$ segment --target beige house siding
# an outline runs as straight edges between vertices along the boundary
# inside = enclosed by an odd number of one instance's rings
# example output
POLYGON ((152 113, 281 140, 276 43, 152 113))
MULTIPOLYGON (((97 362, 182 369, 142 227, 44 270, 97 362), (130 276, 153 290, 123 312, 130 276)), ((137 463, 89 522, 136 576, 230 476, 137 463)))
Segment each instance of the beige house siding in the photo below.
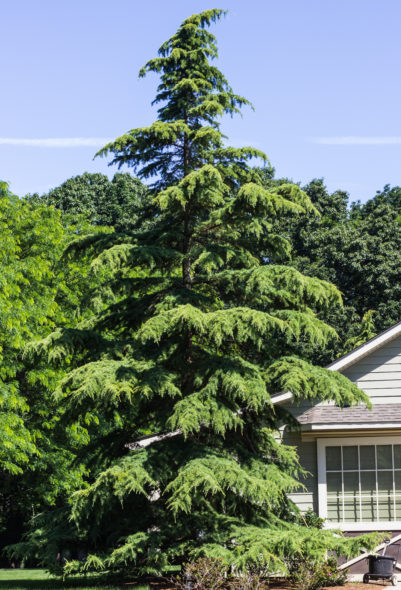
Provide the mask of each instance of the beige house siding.
POLYGON ((355 383, 371 397, 372 404, 380 404, 401 403, 401 336, 375 350, 350 367, 343 370, 342 373, 355 383))
POLYGON ((318 508, 317 503, 317 463, 316 442, 302 442, 300 433, 284 431, 282 437, 282 443, 297 447, 297 451, 299 456, 299 461, 301 465, 310 474, 300 480, 300 481, 306 488, 300 488, 299 491, 289 494, 289 498, 297 505, 302 512, 306 512, 309 508, 317 512, 318 508))

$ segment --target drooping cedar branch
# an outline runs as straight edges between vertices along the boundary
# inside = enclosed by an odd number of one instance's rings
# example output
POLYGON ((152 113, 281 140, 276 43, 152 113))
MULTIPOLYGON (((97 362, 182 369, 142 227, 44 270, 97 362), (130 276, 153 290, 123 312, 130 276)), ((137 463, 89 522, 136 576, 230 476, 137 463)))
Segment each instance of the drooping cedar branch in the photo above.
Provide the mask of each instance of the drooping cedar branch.
MULTIPOLYGON (((238 568, 257 562, 272 570, 285 570, 286 548, 295 556, 308 548, 317 556, 338 549, 345 553, 361 543, 357 540, 348 541, 328 531, 320 532, 303 526, 286 494, 298 487, 297 477, 301 472, 294 449, 278 443, 276 432, 284 415, 274 409, 270 399, 275 392, 291 390, 296 399, 331 399, 342 405, 366 399, 359 389, 342 376, 311 365, 302 355, 308 346, 325 346, 337 335, 317 317, 316 311, 342 304, 336 287, 279 264, 291 245, 271 229, 281 214, 317 214, 306 194, 290 183, 266 189, 259 169, 250 167, 252 157, 267 159, 258 149, 227 147, 220 129, 220 116, 236 114, 248 101, 235 94, 212 60, 217 57, 216 40, 207 28, 224 14, 216 8, 188 18, 141 72, 161 75, 155 102, 160 105, 157 121, 148 127, 134 129, 103 148, 99 155, 112 156, 112 163, 131 165, 141 178, 152 180, 155 212, 151 228, 103 249, 93 264, 113 274, 115 303, 93 323, 93 330, 102 336, 96 349, 73 333, 77 354, 70 354, 74 367, 58 387, 71 415, 81 417, 94 408, 114 424, 108 436, 117 441, 113 449, 123 449, 120 456, 114 455, 87 488, 73 497, 71 515, 80 530, 87 530, 91 557, 75 570, 130 568, 137 573, 162 570, 165 565, 178 564, 200 554, 220 555, 238 568), (130 451, 119 443, 124 432, 130 451)), ((49 343, 59 351, 63 346, 61 334, 35 346, 44 350, 49 343)))

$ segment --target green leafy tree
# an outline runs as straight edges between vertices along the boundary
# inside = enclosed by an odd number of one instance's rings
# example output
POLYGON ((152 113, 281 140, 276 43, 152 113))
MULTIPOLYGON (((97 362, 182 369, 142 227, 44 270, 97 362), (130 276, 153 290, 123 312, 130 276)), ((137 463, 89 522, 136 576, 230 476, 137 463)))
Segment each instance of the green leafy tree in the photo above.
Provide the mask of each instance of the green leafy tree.
POLYGON ((362 204, 359 201, 351 204, 351 216, 355 218, 356 217, 365 218, 373 213, 375 213, 377 209, 384 205, 389 207, 400 215, 401 211, 401 187, 398 186, 392 187, 388 184, 384 186, 383 191, 377 191, 375 196, 367 201, 366 203, 362 204))
POLYGON ((23 368, 21 361, 21 355, 23 348, 28 341, 54 328, 59 310, 54 298, 54 288, 51 282, 54 263, 58 253, 54 251, 54 243, 60 243, 62 230, 58 215, 49 209, 31 207, 10 193, 5 183, 0 183, 0 344, 0 381, 1 399, 0 422, 0 466, 3 471, 15 474, 21 472, 24 466, 37 451, 34 440, 26 425, 29 409, 28 401, 21 393, 20 372, 23 368))
POLYGON ((374 318, 375 312, 369 309, 364 315, 361 322, 360 329, 359 333, 355 336, 350 338, 345 342, 344 347, 344 353, 350 352, 375 336, 376 332, 374 324, 374 318))
POLYGON ((69 179, 62 184, 43 195, 33 194, 28 197, 32 201, 41 204, 52 205, 62 212, 63 216, 71 222, 79 223, 81 218, 85 218, 93 225, 114 227, 116 231, 133 228, 149 207, 148 188, 136 178, 127 173, 116 173, 111 181, 107 176, 100 173, 86 173, 69 179))
POLYGON ((315 351, 314 357, 323 364, 348 351, 352 343, 360 343, 365 339, 401 320, 401 273, 401 232, 399 199, 400 189, 387 187, 363 205, 357 203, 347 208, 348 196, 340 190, 329 195, 322 180, 314 180, 304 189, 322 216, 297 220, 287 215, 278 221, 278 228, 284 231, 293 245, 292 259, 288 263, 302 272, 334 283, 343 295, 344 307, 328 309, 319 315, 336 328, 341 337, 335 345, 326 350, 315 351), (371 309, 375 312, 373 317, 367 316, 369 326, 364 337, 360 325, 365 323, 363 318, 371 309))
POLYGON ((93 284, 88 261, 82 256, 79 261, 60 260, 63 251, 72 236, 76 237, 76 227, 70 226, 68 230, 62 225, 60 213, 52 207, 19 198, 11 193, 5 183, 0 184, 0 400, 0 547, 19 540, 24 529, 32 517, 51 506, 62 505, 74 490, 82 486, 82 478, 85 468, 82 461, 77 460, 77 453, 81 445, 88 442, 87 430, 76 425, 66 428, 62 421, 64 410, 52 395, 55 385, 63 374, 64 369, 31 362, 24 354, 25 345, 30 341, 44 337, 61 325, 66 327, 84 315, 83 304, 77 311, 77 304, 83 293, 87 297, 93 284))
MULTIPOLYGON (((155 224, 145 232, 78 238, 68 252, 92 252, 94 270, 110 269, 108 285, 119 300, 74 330, 59 330, 29 348, 32 355, 41 355, 53 362, 69 358, 71 370, 59 383, 56 394, 72 420, 94 412, 110 426, 108 433, 90 439, 105 459, 84 488, 72 496, 71 517, 77 529, 69 541, 62 537, 58 544, 81 543, 88 558, 68 562, 64 571, 118 569, 139 573, 162 570, 167 564, 183 562, 200 555, 218 556, 239 568, 256 563, 272 570, 285 568, 286 558, 309 553, 314 560, 323 559, 327 549, 349 554, 361 546, 362 541, 297 524, 296 509, 285 494, 299 486, 296 479, 300 472, 294 448, 279 444, 275 431, 288 416, 270 402, 273 394, 290 388, 296 399, 321 397, 344 405, 367 400, 364 394, 343 376, 312 365, 302 354, 304 342, 323 347, 336 338, 335 331, 317 318, 316 311, 341 304, 338 290, 327 282, 304 276, 295 269, 279 263, 290 253, 290 243, 273 229, 277 218, 287 213, 317 215, 309 197, 296 186, 284 182, 268 190, 261 169, 249 167, 249 159, 266 157, 256 149, 227 147, 219 125, 219 116, 236 114, 247 101, 234 93, 220 71, 210 62, 217 57, 215 38, 206 28, 224 14, 216 8, 188 18, 140 73, 156 72, 162 76, 155 102, 160 104, 158 120, 149 127, 134 129, 102 149, 100 155, 113 154, 113 163, 131 165, 140 178, 153 180, 155 224)), ((43 543, 57 516, 50 514, 23 547, 43 543)), ((54 561, 55 544, 47 556, 54 561)))

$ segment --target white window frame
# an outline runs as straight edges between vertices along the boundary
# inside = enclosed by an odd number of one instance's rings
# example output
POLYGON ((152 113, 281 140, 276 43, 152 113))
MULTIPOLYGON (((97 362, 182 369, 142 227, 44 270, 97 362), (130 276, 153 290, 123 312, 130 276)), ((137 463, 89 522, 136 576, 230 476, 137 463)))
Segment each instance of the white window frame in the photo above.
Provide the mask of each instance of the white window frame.
MULTIPOLYGON (((372 436, 347 438, 338 438, 334 437, 317 439, 317 458, 318 480, 318 500, 319 516, 327 520, 327 492, 326 469, 326 447, 331 446, 347 446, 393 444, 401 444, 401 436, 376 436, 372 436)), ((401 520, 395 521, 347 522, 330 522, 326 520, 324 528, 331 529, 340 529, 346 531, 377 531, 381 530, 388 531, 401 530, 401 520)))

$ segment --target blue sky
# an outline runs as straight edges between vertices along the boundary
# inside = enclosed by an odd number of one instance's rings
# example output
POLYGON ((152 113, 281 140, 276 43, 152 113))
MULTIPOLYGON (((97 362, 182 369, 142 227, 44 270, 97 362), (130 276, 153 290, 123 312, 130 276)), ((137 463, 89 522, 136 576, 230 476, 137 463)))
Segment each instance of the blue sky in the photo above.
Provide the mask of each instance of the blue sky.
POLYGON ((2 0, 1 4, 0 69, 1 75, 0 112, 0 178, 9 182, 14 193, 43 192, 72 176, 88 170, 114 173, 105 160, 92 158, 103 139, 116 137, 131 128, 149 124, 155 119, 155 110, 150 106, 157 84, 155 75, 138 81, 138 70, 188 15, 213 7, 228 8, 229 15, 212 29, 218 39, 220 55, 218 64, 235 90, 253 102, 256 111, 245 109, 243 118, 225 120, 224 129, 233 145, 252 145, 266 152, 278 175, 305 182, 315 177, 324 177, 330 190, 340 188, 349 191, 352 200, 369 198, 386 183, 401 184, 400 36, 401 4, 398 0, 264 0, 227 0, 221 4, 197 0, 57 0, 2 0))

